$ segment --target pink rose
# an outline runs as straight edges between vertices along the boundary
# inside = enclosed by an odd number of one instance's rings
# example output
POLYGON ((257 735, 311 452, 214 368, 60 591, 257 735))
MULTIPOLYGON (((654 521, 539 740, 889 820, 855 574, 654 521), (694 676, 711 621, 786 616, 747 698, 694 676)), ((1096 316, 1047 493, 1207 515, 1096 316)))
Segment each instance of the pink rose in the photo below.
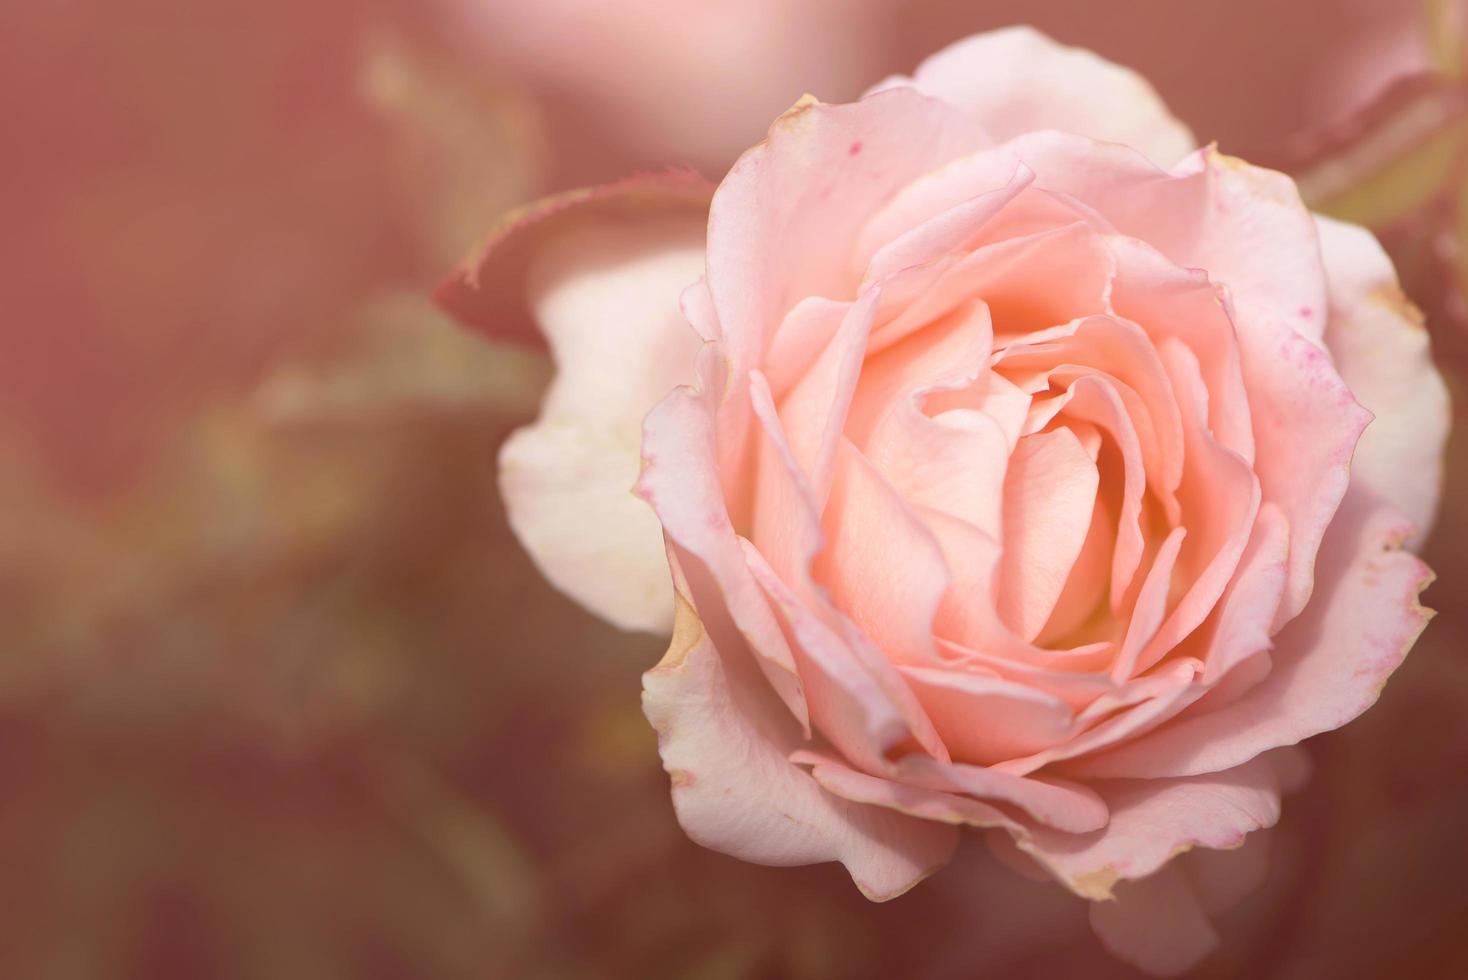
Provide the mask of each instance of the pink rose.
POLYGON ((894 898, 949 860, 960 827, 984 828, 1006 855, 1037 866, 1093 905, 1093 922, 1109 946, 1156 973, 1184 969, 1213 941, 1191 885, 1170 858, 1193 847, 1232 848, 1278 818, 1281 775, 1272 751, 1344 724, 1369 707, 1428 619, 1417 597, 1432 575, 1410 551, 1436 507, 1448 405, 1421 326, 1377 243, 1363 230, 1310 215, 1287 177, 1202 149, 1137 75, 1022 28, 969 38, 848 106, 801 100, 707 197, 692 178, 639 181, 557 200, 511 222, 441 296, 465 321, 521 337, 543 330, 560 369, 539 421, 511 438, 501 455, 503 492, 519 537, 553 583, 624 628, 672 629, 670 650, 645 679, 645 698, 683 828, 701 845, 771 866, 839 860, 870 899, 894 898))

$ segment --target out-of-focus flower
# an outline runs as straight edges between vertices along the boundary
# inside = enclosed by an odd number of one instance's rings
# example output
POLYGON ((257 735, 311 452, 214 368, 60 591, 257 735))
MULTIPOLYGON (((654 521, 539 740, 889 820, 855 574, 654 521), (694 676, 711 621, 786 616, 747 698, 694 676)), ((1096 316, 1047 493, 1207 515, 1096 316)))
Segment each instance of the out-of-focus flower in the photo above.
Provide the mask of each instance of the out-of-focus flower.
POLYGON ((1192 880, 1172 858, 1192 848, 1230 849, 1277 818, 1281 788, 1275 750, 1344 724, 1369 707, 1428 619, 1417 597, 1432 575, 1411 551, 1435 514, 1449 412, 1421 325, 1380 246, 1362 229, 1310 215, 1289 179, 1195 144, 1138 75, 1023 28, 962 41, 848 106, 803 100, 734 166, 707 203, 696 182, 643 180, 555 201, 511 223, 441 295, 465 320, 493 331, 523 329, 492 270, 515 269, 559 370, 540 421, 510 440, 501 457, 502 487, 520 537, 555 583, 621 626, 672 630, 667 656, 645 679, 644 694, 683 827, 700 844, 763 864, 840 861, 869 898, 892 898, 946 862, 962 825, 978 827, 1094 904, 1090 920, 1110 947, 1158 974, 1186 970, 1215 942, 1205 909, 1210 876, 1192 880), (639 491, 656 520, 626 498, 640 456, 639 491), (676 596, 669 602, 659 524, 676 596))
POLYGON ((16 7, 4 13, 7 54, 0 65, 7 149, 0 161, 0 198, 6 218, 0 248, 7 325, 0 338, 0 413, 7 452, 30 452, 62 490, 106 494, 134 477, 192 411, 248 387, 284 352, 339 338, 352 311, 385 282, 419 282, 470 242, 464 227, 525 194, 528 133, 512 100, 442 52, 449 50, 407 4, 336 0, 308 5, 232 0, 203 7, 177 0, 145 0, 126 8, 104 3, 16 7), (467 192, 434 206, 456 187, 467 192))
POLYGON ((1463 50, 1468 33, 1468 5, 1456 0, 1436 0, 1424 6, 1433 16, 1409 19, 1412 57, 1382 57, 1360 65, 1358 86, 1372 96, 1355 112, 1316 126, 1301 136, 1294 166, 1307 199, 1321 211, 1374 229, 1392 253, 1411 292, 1425 304, 1445 359, 1468 365, 1468 175, 1468 72, 1463 50))
POLYGON ((514 548, 493 513, 489 449, 533 405, 543 372, 528 358, 474 343, 428 304, 424 285, 489 219, 530 192, 538 140, 516 96, 488 81, 402 3, 144 3, 127 8, 89 3, 4 11, 7 152, 0 159, 6 222, 0 241, 6 311, 0 359, 0 723, 6 729, 3 861, 16 871, 0 895, 12 913, 0 929, 0 975, 135 975, 157 977, 371 975, 387 960, 438 976, 510 972, 537 920, 536 874, 492 799, 466 797, 463 759, 495 737, 476 717, 494 699, 455 700, 459 689, 498 690, 481 647, 505 608, 483 597, 505 591, 499 559, 514 548))
POLYGON ((596 180, 640 166, 690 165, 718 174, 763 129, 766 122, 803 91, 853 96, 879 65, 890 39, 882 28, 893 12, 880 0, 710 0, 694 4, 675 0, 627 0, 613 4, 584 0, 547 0, 526 4, 486 0, 438 0, 457 12, 474 32, 482 49, 505 74, 535 87, 549 103, 569 144, 559 164, 561 180, 596 180))

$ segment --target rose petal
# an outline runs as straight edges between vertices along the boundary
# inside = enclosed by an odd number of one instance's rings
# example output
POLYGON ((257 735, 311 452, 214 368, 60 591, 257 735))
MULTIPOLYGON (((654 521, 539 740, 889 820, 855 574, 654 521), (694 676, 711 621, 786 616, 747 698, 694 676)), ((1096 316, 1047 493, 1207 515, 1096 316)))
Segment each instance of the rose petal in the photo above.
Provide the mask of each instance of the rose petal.
POLYGON ((1035 752, 1063 740, 1069 732, 1073 713, 1064 701, 1029 685, 950 668, 904 667, 900 671, 912 686, 956 762, 987 765, 1035 752))
POLYGON ((949 513, 997 536, 1002 512, 1004 474, 1009 450, 1008 435, 993 417, 980 411, 959 408, 930 417, 926 406, 930 396, 967 389, 987 371, 990 334, 986 309, 981 305, 958 311, 869 361, 858 384, 846 433, 905 502, 949 513))
POLYGON ((705 347, 698 363, 702 391, 679 387, 650 412, 644 424, 643 467, 636 491, 656 512, 671 547, 685 550, 686 575, 712 579, 711 589, 719 593, 735 626, 754 653, 761 669, 795 718, 809 731, 808 711, 794 658, 763 593, 751 575, 730 518, 718 476, 714 442, 716 386, 719 369, 715 348, 705 347))
POLYGON ((1270 871, 1273 840, 1277 830, 1269 829, 1250 833, 1243 846, 1233 850, 1194 849, 1178 859, 1178 869, 1186 878, 1204 911, 1210 914, 1223 914, 1237 906, 1263 885, 1270 871))
POLYGON ((884 303, 896 312, 873 330, 872 351, 881 351, 963 303, 979 300, 987 305, 995 336, 1012 336, 1108 311, 1108 296, 1115 266, 1102 238, 1084 223, 1075 222, 984 245, 944 267, 911 303, 884 303))
POLYGON ((902 783, 858 772, 838 763, 810 753, 796 753, 793 758, 813 765, 811 775, 828 791, 849 801, 883 807, 926 820, 947 824, 989 828, 1006 828, 1012 831, 1022 831, 1022 826, 998 809, 968 797, 910 786, 902 783))
POLYGON ((1116 900, 1091 903, 1089 910, 1091 925, 1102 945, 1115 956, 1153 976, 1170 977, 1182 975, 1191 969, 1218 946, 1218 936, 1191 885, 1178 867, 1168 865, 1149 877, 1120 885, 1116 900))
POLYGON ((941 551, 933 536, 874 467, 848 440, 838 450, 832 493, 825 517, 828 544, 815 563, 815 578, 828 588, 835 604, 895 663, 923 663, 935 660, 932 633, 934 617, 950 578, 941 551))
POLYGON ((748 567, 781 615, 817 728, 831 738, 847 757, 873 767, 877 757, 901 744, 916 743, 922 750, 946 761, 948 753, 914 695, 885 657, 830 604, 824 592, 816 586, 811 574, 811 562, 824 543, 813 491, 785 439, 770 393, 760 374, 755 371, 750 388, 755 414, 762 428, 756 536, 762 540, 763 551, 752 541, 740 540, 748 567))
POLYGON ((1280 505, 1290 522, 1290 555, 1286 593, 1275 624, 1279 626, 1298 613, 1310 599, 1317 570, 1328 566, 1320 553, 1322 539, 1338 516, 1338 508, 1350 482, 1351 459, 1360 437, 1371 418, 1338 374, 1326 353, 1292 330, 1278 329, 1267 338, 1246 338, 1243 346, 1246 383, 1251 391, 1256 443, 1255 467, 1264 499, 1280 505))
POLYGON ((989 134, 1000 140, 1040 129, 1057 129, 1136 147, 1163 165, 1176 161, 1196 145, 1188 128, 1172 117, 1152 87, 1140 75, 1079 48, 1064 47, 1030 27, 1015 27, 977 35, 956 43, 925 60, 911 79, 893 78, 880 87, 909 84, 970 111, 989 134))
POLYGON ((815 616, 780 578, 752 545, 745 541, 745 554, 752 572, 785 623, 790 647, 797 652, 813 724, 846 758, 870 771, 880 768, 884 754, 911 738, 906 721, 877 683, 854 658, 840 637, 815 616))
POLYGON ((868 289, 851 305, 835 335, 807 372, 794 385, 778 408, 795 460, 808 477, 817 506, 823 506, 828 495, 835 456, 866 354, 868 339, 880 293, 878 289, 868 289))
POLYGON ((1213 687, 1237 666, 1253 656, 1272 647, 1271 625, 1282 599, 1287 577, 1289 527, 1279 508, 1272 503, 1261 507, 1237 574, 1208 624, 1177 648, 1180 656, 1194 655, 1206 662, 1202 682, 1213 687))
POLYGON ((1084 701, 1111 688, 1109 682, 1083 672, 1102 670, 1115 656, 1115 644, 1105 641, 1069 647, 1045 648, 1024 640, 1006 625, 997 608, 997 576, 1002 548, 993 538, 969 522, 939 510, 918 506, 913 509, 937 540, 949 569, 950 581, 935 622, 935 634, 941 642, 950 644, 958 659, 981 667, 981 671, 1017 680, 1038 681, 1039 687, 1069 702, 1075 699, 1084 701))
POLYGON ((1450 421, 1448 390, 1432 362, 1429 340, 1421 315, 1402 293, 1389 259, 1369 231, 1319 216, 1318 221, 1330 288, 1330 316, 1325 338, 1342 378, 1365 407, 1376 415, 1358 442, 1351 465, 1351 485, 1400 510, 1418 529, 1406 545, 1420 541, 1430 528, 1442 486, 1443 452, 1450 421))
POLYGON ((1182 659, 1165 665, 1152 675, 1134 680, 1124 688, 1124 694, 1115 698, 1103 697, 1081 714, 1074 728, 1073 736, 1031 756, 1011 759, 994 767, 1003 771, 1023 775, 1037 771, 1046 765, 1100 750, 1126 740, 1142 737, 1189 707, 1204 693, 1204 689, 1193 683, 1200 666, 1196 661, 1182 659), (1112 700, 1119 701, 1124 709, 1096 724, 1096 707, 1112 700))
POLYGON ((696 843, 744 860, 781 867, 839 860, 865 895, 878 902, 898 896, 947 861, 956 843, 956 831, 947 825, 909 817, 885 808, 854 804, 829 793, 787 757, 800 740, 800 731, 766 687, 736 631, 706 629, 690 604, 680 596, 672 644, 660 664, 644 676, 643 709, 659 735, 659 751, 673 784, 672 793, 680 824, 696 843))
MULTIPOLYGON (((734 387, 719 414, 719 463, 724 472, 739 473, 749 464, 747 443, 751 421, 747 403, 738 390, 752 369, 762 366, 774 332, 794 305, 812 295, 837 300, 854 299, 861 282, 851 270, 851 252, 862 225, 904 185, 919 175, 988 142, 981 135, 966 131, 955 109, 910 89, 881 95, 847 105, 825 105, 807 97, 775 121, 765 140, 744 154, 729 171, 713 198, 709 211, 707 282, 721 329, 722 349, 734 387)), ((730 499, 730 513, 741 522, 746 516, 742 501, 730 499)))
POLYGON ((1297 613, 1309 598, 1319 543, 1346 489, 1351 451, 1370 417, 1355 401, 1319 346, 1325 297, 1325 276, 1315 224, 1290 179, 1207 150, 1166 174, 1126 148, 1055 133, 1039 133, 1015 139, 1008 145, 1037 173, 1036 186, 1068 194, 1094 207, 1122 234, 1148 242, 1177 266, 1203 269, 1232 296, 1256 438, 1255 466, 1265 499, 1280 503, 1291 522, 1290 586, 1276 626, 1297 613))
POLYGON ((946 763, 924 756, 908 755, 897 762, 892 774, 899 781, 917 787, 1002 802, 1019 808, 1043 826, 1047 832, 1062 837, 1087 835, 1107 825, 1108 815, 1106 804, 1090 787, 1049 777, 1015 775, 992 768, 956 763, 946 763))
POLYGON ((1117 264, 1117 275, 1113 284, 1112 301, 1118 315, 1140 325, 1155 342, 1167 336, 1179 339, 1193 351, 1201 365, 1208 389, 1208 424, 1217 441, 1252 464, 1255 454, 1249 396, 1244 380, 1238 337, 1229 313, 1226 290, 1210 281, 1203 270, 1185 270, 1173 264, 1150 246, 1139 240, 1114 236, 1106 240, 1117 264))
POLYGON ((763 368, 775 399, 781 399, 827 348, 846 318, 853 302, 832 300, 821 297, 805 297, 784 318, 774 334, 763 368))
POLYGON ((1273 748, 1292 744, 1349 722, 1375 702, 1387 678, 1405 656, 1431 615, 1418 602, 1418 594, 1433 578, 1426 566, 1399 546, 1412 527, 1393 511, 1373 506, 1366 496, 1351 494, 1331 529, 1321 553, 1319 583, 1304 613, 1276 636, 1271 673, 1239 699, 1210 712, 1191 714, 1140 740, 1072 766, 1069 771, 1089 777, 1191 775, 1229 770, 1273 748))
POLYGON ((1062 428, 1023 437, 1010 460, 1004 486, 1004 544, 998 587, 998 607, 1005 621, 1026 641, 1033 640, 1048 621, 1089 531, 1100 478, 1095 463, 1072 432, 1062 428))
POLYGON ((633 222, 593 214, 574 222, 565 216, 555 234, 543 232, 526 271, 536 319, 550 346, 558 368, 537 422, 516 432, 500 450, 499 481, 511 526, 546 578, 583 605, 622 628, 665 633, 671 623, 672 601, 660 526, 651 511, 630 493, 639 469, 642 416, 674 387, 691 379, 699 341, 679 311, 681 289, 698 278, 703 268, 702 217, 697 214, 665 214, 633 222))
POLYGON ((1199 846, 1225 850, 1239 846, 1247 833, 1274 825, 1279 816, 1279 795, 1274 768, 1261 758, 1219 773, 1179 778, 1128 780, 1103 780, 1090 784, 1104 801, 1111 818, 1104 828, 1086 835, 1062 834, 1042 825, 1032 829, 1030 839, 1017 839, 1021 848, 1036 858, 1077 894, 1096 900, 1108 898, 1117 880, 1147 877, 1180 852, 1199 846))
POLYGON ((434 295, 438 303, 461 322, 503 340, 540 348, 544 342, 524 290, 527 271, 542 242, 590 218, 634 224, 646 217, 683 215, 705 222, 714 186, 693 171, 672 171, 667 173, 642 175, 606 185, 573 190, 535 201, 506 215, 481 246, 442 282, 434 295))
POLYGON ((1012 173, 998 188, 984 192, 951 207, 913 227, 901 230, 888 226, 904 218, 884 210, 863 230, 864 247, 858 246, 856 263, 864 263, 866 281, 878 281, 907 269, 934 261, 949 253, 962 250, 1011 202, 1034 181, 1034 173, 1015 160, 988 157, 1012 173), (863 262, 865 254, 871 254, 870 261, 863 262))
POLYGON ((1158 350, 1172 378, 1187 434, 1188 450, 1179 495, 1189 533, 1179 558, 1179 567, 1187 572, 1186 587, 1155 636, 1151 638, 1137 661, 1137 670, 1147 670, 1207 619, 1237 572, 1261 504, 1260 482, 1241 457, 1218 444, 1207 428, 1207 393, 1197 359, 1190 349, 1174 338, 1165 338, 1158 350))
POLYGON ((1238 328, 1246 343, 1254 336, 1267 337, 1281 326, 1318 344, 1323 328, 1325 277, 1314 220, 1290 178, 1205 148, 1170 171, 1160 170, 1132 147, 1097 142, 1065 133, 1045 132, 1025 134, 1006 145, 1037 174, 1035 186, 1073 197, 1102 215, 1120 234, 1146 242, 1179 268, 1204 270, 1211 281, 1227 286, 1235 305, 1238 328))
POLYGON ((804 99, 772 124, 767 139, 740 157, 720 185, 710 206, 708 235, 709 285, 734 365, 745 370, 757 364, 777 323, 796 302, 811 295, 841 300, 854 298, 859 280, 850 271, 849 255, 862 225, 905 184, 945 162, 988 143, 985 138, 968 133, 955 109, 910 89, 886 93, 846 105, 830 105, 804 99))

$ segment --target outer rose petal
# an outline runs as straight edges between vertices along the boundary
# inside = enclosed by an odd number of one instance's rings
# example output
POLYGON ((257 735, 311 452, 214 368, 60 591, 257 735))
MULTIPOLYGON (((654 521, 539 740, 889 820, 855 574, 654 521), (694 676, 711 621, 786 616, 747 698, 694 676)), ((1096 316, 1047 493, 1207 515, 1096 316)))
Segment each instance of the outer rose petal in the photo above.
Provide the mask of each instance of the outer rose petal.
POLYGON ((703 218, 697 214, 651 217, 636 223, 591 217, 541 244, 527 271, 533 308, 559 368, 536 423, 516 432, 500 451, 500 483, 512 527, 547 579, 589 609, 621 628, 665 633, 671 622, 671 592, 660 526, 652 511, 631 493, 640 467, 641 421, 648 410, 677 385, 691 379, 699 340, 678 309, 680 292, 703 273, 703 218))
POLYGON ((1083 777, 1152 777, 1200 774, 1231 769, 1270 749, 1293 744, 1351 721, 1374 703, 1386 681, 1408 652, 1432 614, 1418 603, 1419 592, 1433 579, 1430 569, 1399 545, 1413 529, 1396 511, 1376 505, 1365 490, 1353 490, 1347 497, 1321 548, 1315 592, 1303 613, 1276 636, 1272 672, 1239 700, 1214 710, 1185 716, 1133 743, 1065 767, 1067 775, 1083 777))
POLYGON ((1277 775, 1270 759, 1257 759, 1224 772, 1186 778, 1101 781, 1093 785, 1110 811, 1110 820, 1105 828, 1086 835, 1062 834, 1044 826, 1033 826, 1030 840, 1020 839, 1018 845, 1079 894, 1094 900, 1107 900, 1118 881, 1147 877, 1179 854, 1196 846, 1226 850, 1240 846, 1248 833, 1272 826, 1279 817, 1280 803, 1277 775))
POLYGON ((644 676, 644 710, 659 735, 659 752, 672 779, 674 804, 685 832, 701 845, 755 863, 786 866, 839 860, 868 899, 887 900, 901 894, 949 860, 958 835, 953 826, 907 816, 886 808, 852 803, 826 791, 805 771, 788 760, 789 752, 801 742, 799 730, 753 665, 752 659, 733 630, 720 633, 717 649, 692 607, 679 595, 672 643, 660 664, 644 676))
POLYGON ((658 214, 706 215, 714 187, 697 173, 687 171, 639 176, 611 184, 568 191, 532 202, 506 215, 490 233, 485 242, 440 284, 434 295, 439 304, 461 322, 499 339, 537 347, 544 345, 524 288, 528 269, 543 241, 594 216, 632 221, 658 214))
POLYGON ((1196 849, 1181 857, 1179 863, 1201 905, 1210 914, 1223 914, 1236 907, 1262 886, 1269 876, 1275 830, 1267 829, 1251 833, 1242 847, 1227 851, 1207 849, 1196 849))
POLYGON ((711 203, 708 234, 709 286, 723 330, 726 352, 738 371, 759 366, 775 328, 794 304, 811 295, 847 300, 856 296, 860 277, 851 270, 850 253, 864 224, 906 184, 951 160, 984 146, 988 140, 966 127, 961 113, 943 102, 907 88, 839 106, 803 99, 773 123, 765 140, 740 157, 721 183, 711 203))
POLYGON ((1154 976, 1165 977, 1177 976, 1192 968, 1218 945, 1218 936, 1181 868, 1174 865, 1165 866, 1151 877, 1122 885, 1116 900, 1092 903, 1089 910, 1091 925, 1101 942, 1112 954, 1154 976))
POLYGON ((1399 509, 1416 527, 1413 543, 1425 535, 1432 522, 1441 490, 1444 447, 1450 420, 1447 388, 1431 360, 1428 334, 1417 311, 1402 293, 1390 260, 1367 230, 1323 217, 1317 218, 1329 284, 1329 320, 1325 338, 1340 373, 1359 401, 1376 416, 1359 441, 1352 463, 1351 485, 1399 509))
POLYGON ((1138 74, 1083 49, 1062 46, 1030 27, 1013 27, 965 38, 927 59, 909 79, 899 77, 885 81, 879 89, 907 84, 973 113, 992 138, 1002 141, 1027 132, 1050 128, 1135 147, 1161 166, 1171 165, 1197 146, 1188 128, 1172 116, 1151 85, 1138 74))

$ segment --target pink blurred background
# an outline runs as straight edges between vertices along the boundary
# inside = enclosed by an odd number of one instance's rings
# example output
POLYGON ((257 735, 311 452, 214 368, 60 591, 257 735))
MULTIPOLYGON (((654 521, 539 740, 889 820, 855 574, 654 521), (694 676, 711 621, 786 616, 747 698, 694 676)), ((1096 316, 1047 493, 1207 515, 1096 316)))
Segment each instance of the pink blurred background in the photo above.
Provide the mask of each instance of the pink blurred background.
MULTIPOLYGON (((503 210, 547 192, 681 163, 715 177, 804 91, 838 102, 971 31, 1022 21, 1143 71, 1203 141, 1299 176, 1312 205, 1376 227, 1429 321, 1460 407, 1468 344, 1461 272, 1468 131, 1463 66, 1465 8, 1451 0, 1175 1, 625 0, 424 0, 70 1, 0 11, 0 299, 0 977, 1128 977, 1097 947, 1077 902, 997 867, 982 847, 896 903, 868 905, 837 867, 756 869, 696 848, 677 829, 637 689, 661 644, 598 624, 543 583, 507 531, 494 486, 493 455, 503 435, 532 416, 550 365, 459 331, 430 305, 430 287, 503 210)), ((1220 922, 1225 947, 1199 970, 1207 977, 1468 976, 1468 847, 1468 588, 1455 559, 1468 545, 1468 434, 1454 437, 1443 515, 1427 555, 1442 577, 1426 600, 1441 611, 1376 708, 1353 726, 1310 743, 1315 773, 1269 838, 1266 885, 1220 922)))

